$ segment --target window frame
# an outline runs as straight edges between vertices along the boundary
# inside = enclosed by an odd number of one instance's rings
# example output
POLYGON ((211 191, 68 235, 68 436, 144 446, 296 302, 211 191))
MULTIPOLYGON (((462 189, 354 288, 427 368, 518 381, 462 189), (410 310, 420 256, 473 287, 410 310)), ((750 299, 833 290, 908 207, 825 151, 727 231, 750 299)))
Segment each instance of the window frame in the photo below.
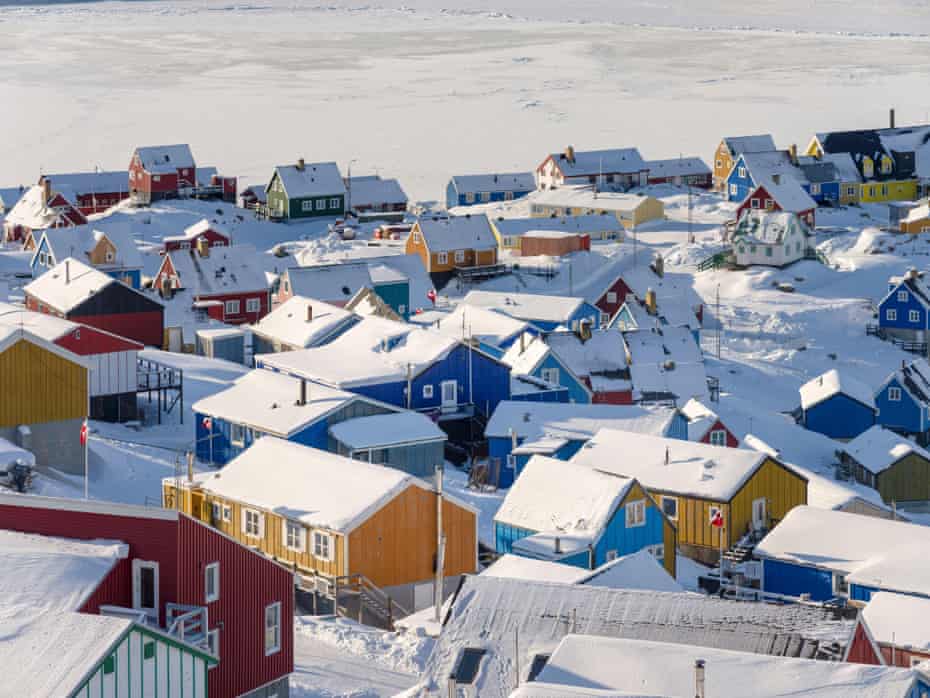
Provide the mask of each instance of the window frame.
POLYGON ((235 423, 230 423, 230 443, 235 446, 243 447, 245 446, 246 434, 247 428, 243 425, 235 423))
POLYGON ((275 654, 281 650, 282 641, 282 606, 281 602, 274 602, 264 607, 263 612, 263 637, 264 653, 265 657, 275 654), (273 631, 274 637, 274 642, 269 645, 269 630, 273 631), (269 610, 274 615, 273 623, 269 626, 269 610))
POLYGON ((248 538, 259 539, 263 539, 263 513, 256 509, 245 507, 242 516, 243 517, 242 528, 244 535, 248 538), (254 532, 251 527, 251 519, 254 519, 255 527, 254 532))
MULTIPOLYGON (((218 660, 220 659, 220 628, 216 627, 207 631, 206 635, 207 647, 207 651, 218 660)), ((210 668, 213 668, 217 665, 211 665, 210 668)))
POLYGON ((326 203, 326 198, 314 199, 314 211, 323 211, 327 210, 326 203))
POLYGON ((340 199, 337 197, 331 197, 329 200, 329 208, 332 210, 338 210, 340 207, 340 199))
POLYGON ((540 376, 543 381, 555 385, 561 385, 560 380, 561 374, 559 368, 555 367, 549 367, 540 369, 540 376), (554 380, 552 377, 554 374, 554 380))
POLYGON ((920 322, 920 311, 915 309, 911 309, 908 313, 908 318, 909 322, 918 323, 920 322))
POLYGON ((300 524, 283 518, 283 542, 286 549, 293 552, 304 552, 306 549, 306 529, 300 524), (296 533, 296 544, 291 544, 292 533, 296 533))
POLYGON ((432 399, 434 396, 434 388, 433 384, 424 384, 422 389, 422 393, 423 399, 432 399))
POLYGON ((437 264, 448 264, 448 252, 436 252, 436 258, 437 264))
POLYGON ((645 526, 646 522, 646 503, 645 499, 639 499, 628 502, 625 506, 625 516, 626 528, 632 528, 645 526))
POLYGON ((889 386, 888 391, 888 400, 891 402, 900 402, 902 399, 902 388, 895 386, 889 386))
POLYGON ((722 428, 712 429, 709 434, 709 444, 715 446, 720 446, 725 447, 726 445, 727 435, 726 430, 722 428), (715 437, 722 440, 721 444, 715 442, 715 437))
POLYGON ((224 316, 232 316, 240 314, 240 308, 241 304, 239 299, 231 299, 224 301, 224 316))
POLYGON ((904 290, 899 290, 897 293, 897 298, 898 302, 903 302, 905 303, 909 301, 909 295, 908 291, 904 290))
POLYGON ((679 497, 673 496, 661 495, 662 512, 669 520, 676 521, 678 520, 679 510, 679 497), (666 502, 674 502, 674 513, 669 513, 666 509, 666 502))
POLYGON ((327 562, 331 562, 335 559, 334 542, 334 537, 330 532, 315 530, 312 533, 312 545, 311 554, 315 559, 327 562), (325 541, 325 545, 317 545, 325 541))
POLYGON ((464 250, 456 250, 454 253, 454 259, 455 263, 465 263, 465 254, 464 250))
POLYGON ((261 298, 258 297, 246 298, 246 313, 257 313, 261 311, 261 298))
POLYGON ((217 602, 220 598, 220 561, 215 561, 208 564, 204 567, 204 595, 205 603, 217 602), (210 572, 214 570, 214 590, 212 594, 210 591, 210 572))
POLYGON ((897 321, 897 316, 896 309, 886 309, 885 316, 886 320, 891 322, 897 321))

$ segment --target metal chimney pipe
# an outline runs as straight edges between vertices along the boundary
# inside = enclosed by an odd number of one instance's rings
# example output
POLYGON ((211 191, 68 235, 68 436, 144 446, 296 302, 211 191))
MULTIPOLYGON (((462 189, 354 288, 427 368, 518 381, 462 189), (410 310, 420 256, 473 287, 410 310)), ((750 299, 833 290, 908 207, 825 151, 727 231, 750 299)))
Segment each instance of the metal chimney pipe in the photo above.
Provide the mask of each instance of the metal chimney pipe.
POLYGON ((65 281, 66 285, 71 283, 70 282, 70 260, 65 260, 65 281))
POLYGON ((307 403, 307 397, 308 387, 306 379, 301 379, 300 384, 299 405, 304 407, 307 403))
POLYGON ((896 109, 892 108, 889 111, 889 124, 890 128, 895 128, 895 110, 896 109))
POLYGON ((695 698, 705 698, 705 660, 701 659, 696 659, 694 668, 695 676, 695 698))

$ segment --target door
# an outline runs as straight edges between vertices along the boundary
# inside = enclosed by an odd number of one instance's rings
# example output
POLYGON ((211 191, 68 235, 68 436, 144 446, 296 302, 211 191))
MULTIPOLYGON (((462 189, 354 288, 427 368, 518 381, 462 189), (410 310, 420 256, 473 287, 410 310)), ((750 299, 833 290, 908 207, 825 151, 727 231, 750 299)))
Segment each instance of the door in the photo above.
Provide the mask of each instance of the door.
POLYGON ((761 530, 767 526, 767 521, 766 498, 760 498, 754 500, 752 504, 752 522, 754 530, 761 530))
POLYGON ((182 351, 181 328, 168 328, 168 351, 179 353, 182 351))
POLYGON ((441 384, 441 405, 444 410, 457 408, 457 382, 453 380, 451 381, 443 381, 441 384))
POLYGON ((136 559, 132 561, 133 581, 132 587, 133 597, 133 608, 143 612, 154 620, 158 625, 159 615, 159 566, 157 562, 136 559))

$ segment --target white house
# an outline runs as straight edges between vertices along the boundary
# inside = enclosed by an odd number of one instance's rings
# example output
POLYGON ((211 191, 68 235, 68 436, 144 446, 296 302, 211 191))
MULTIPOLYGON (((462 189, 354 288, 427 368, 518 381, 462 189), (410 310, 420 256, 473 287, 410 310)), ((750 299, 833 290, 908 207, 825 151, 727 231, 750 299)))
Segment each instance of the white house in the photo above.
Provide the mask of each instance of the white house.
POLYGON ((741 266, 761 265, 783 267, 804 258, 807 250, 811 245, 811 231, 808 225, 795 214, 790 212, 748 211, 739 221, 732 235, 733 251, 737 264, 741 266))

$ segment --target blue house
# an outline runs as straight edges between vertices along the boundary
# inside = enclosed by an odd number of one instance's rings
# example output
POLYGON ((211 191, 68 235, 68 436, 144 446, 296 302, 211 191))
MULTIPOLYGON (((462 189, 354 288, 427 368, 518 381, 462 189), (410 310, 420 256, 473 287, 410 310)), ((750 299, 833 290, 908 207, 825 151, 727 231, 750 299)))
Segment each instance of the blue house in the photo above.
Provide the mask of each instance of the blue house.
POLYGON ((757 546, 753 552, 763 563, 762 591, 793 597, 807 594, 813 602, 833 600, 867 602, 876 591, 886 591, 930 598, 930 587, 927 583, 925 552, 930 544, 930 528, 901 521, 804 506, 798 506, 791 510, 757 546))
POLYGON ((323 450, 330 450, 329 427, 352 418, 395 413, 398 409, 348 392, 266 371, 255 370, 245 375, 228 388, 196 402, 192 407, 195 418, 195 453, 201 462, 223 465, 247 449, 255 441, 263 436, 270 435, 323 450))
POLYGON ((580 465, 542 456, 535 456, 528 463, 521 477, 509 491, 494 518, 496 552, 500 554, 510 553, 530 558, 551 561, 591 570, 617 558, 644 550, 652 553, 671 575, 675 576, 676 529, 653 499, 635 479, 605 473, 580 465))
POLYGON ((410 280, 401 270, 381 263, 371 264, 362 261, 288 268, 281 276, 278 283, 278 297, 280 301, 296 296, 321 300, 341 307, 347 303, 361 290, 367 288, 373 291, 401 318, 406 320, 410 313, 410 280))
POLYGON ((446 208, 478 204, 507 201, 518 199, 537 189, 533 172, 522 172, 519 173, 466 175, 452 176, 446 188, 446 208))
POLYGON ((450 312, 436 322, 437 328, 451 335, 463 338, 472 338, 481 350, 497 358, 503 357, 505 352, 524 334, 535 336, 540 334, 539 330, 528 322, 514 318, 496 310, 460 303, 450 312))
POLYGON ((791 157, 788 151, 775 150, 771 151, 741 154, 733 166, 727 178, 727 197, 730 202, 742 202, 759 186, 773 182, 777 184, 790 179, 800 182, 804 180, 804 175, 792 162, 791 157))
POLYGON ((553 386, 561 386, 567 389, 570 403, 587 404, 592 402, 592 392, 585 383, 553 349, 542 337, 534 337, 524 334, 519 341, 511 345, 501 360, 510 367, 513 375, 527 376, 541 380, 553 386))
POLYGON ((879 327, 885 335, 905 341, 914 342, 926 342, 928 338, 925 333, 930 329, 930 290, 923 280, 923 274, 911 268, 903 277, 890 277, 888 285, 888 291, 878 305, 879 313, 878 321, 879 327))
POLYGON ((600 327, 600 309, 582 298, 526 293, 513 293, 489 291, 470 291, 461 302, 467 305, 494 310, 529 323, 542 332, 549 332, 558 328, 579 330, 582 323, 586 323, 592 328, 600 327))
POLYGON ((841 177, 838 169, 834 163, 826 159, 820 159, 809 156, 798 157, 799 168, 803 174, 804 180, 801 184, 803 188, 819 206, 826 204, 835 205, 840 203, 841 177))
POLYGON ((491 461, 500 473, 500 487, 508 487, 519 476, 526 464, 533 455, 542 455, 561 460, 568 460, 602 428, 636 432, 684 440, 688 439, 688 422, 678 409, 667 407, 622 406, 598 404, 530 403, 512 400, 499 403, 485 429, 491 461))
POLYGON ((877 412, 871 388, 863 383, 847 375, 841 375, 835 368, 801 386, 800 390, 801 406, 800 423, 808 429, 836 439, 853 439, 876 423, 877 412))
POLYGON ((440 419, 464 416, 475 412, 489 416, 500 401, 508 399, 510 392, 510 370, 505 364, 460 340, 442 333, 376 317, 366 317, 339 337, 325 345, 300 351, 266 355, 256 358, 256 366, 288 374, 361 395, 394 406, 438 414, 440 419))
POLYGON ((65 259, 71 257, 79 260, 136 289, 141 288, 142 256, 131 234, 126 230, 117 229, 104 231, 97 230, 89 225, 63 228, 50 228, 42 232, 30 262, 33 276, 38 277, 65 259))
POLYGON ((926 445, 930 436, 930 362, 923 358, 904 365, 888 377, 875 393, 875 403, 878 410, 878 424, 897 433, 913 438, 922 445, 926 445))

